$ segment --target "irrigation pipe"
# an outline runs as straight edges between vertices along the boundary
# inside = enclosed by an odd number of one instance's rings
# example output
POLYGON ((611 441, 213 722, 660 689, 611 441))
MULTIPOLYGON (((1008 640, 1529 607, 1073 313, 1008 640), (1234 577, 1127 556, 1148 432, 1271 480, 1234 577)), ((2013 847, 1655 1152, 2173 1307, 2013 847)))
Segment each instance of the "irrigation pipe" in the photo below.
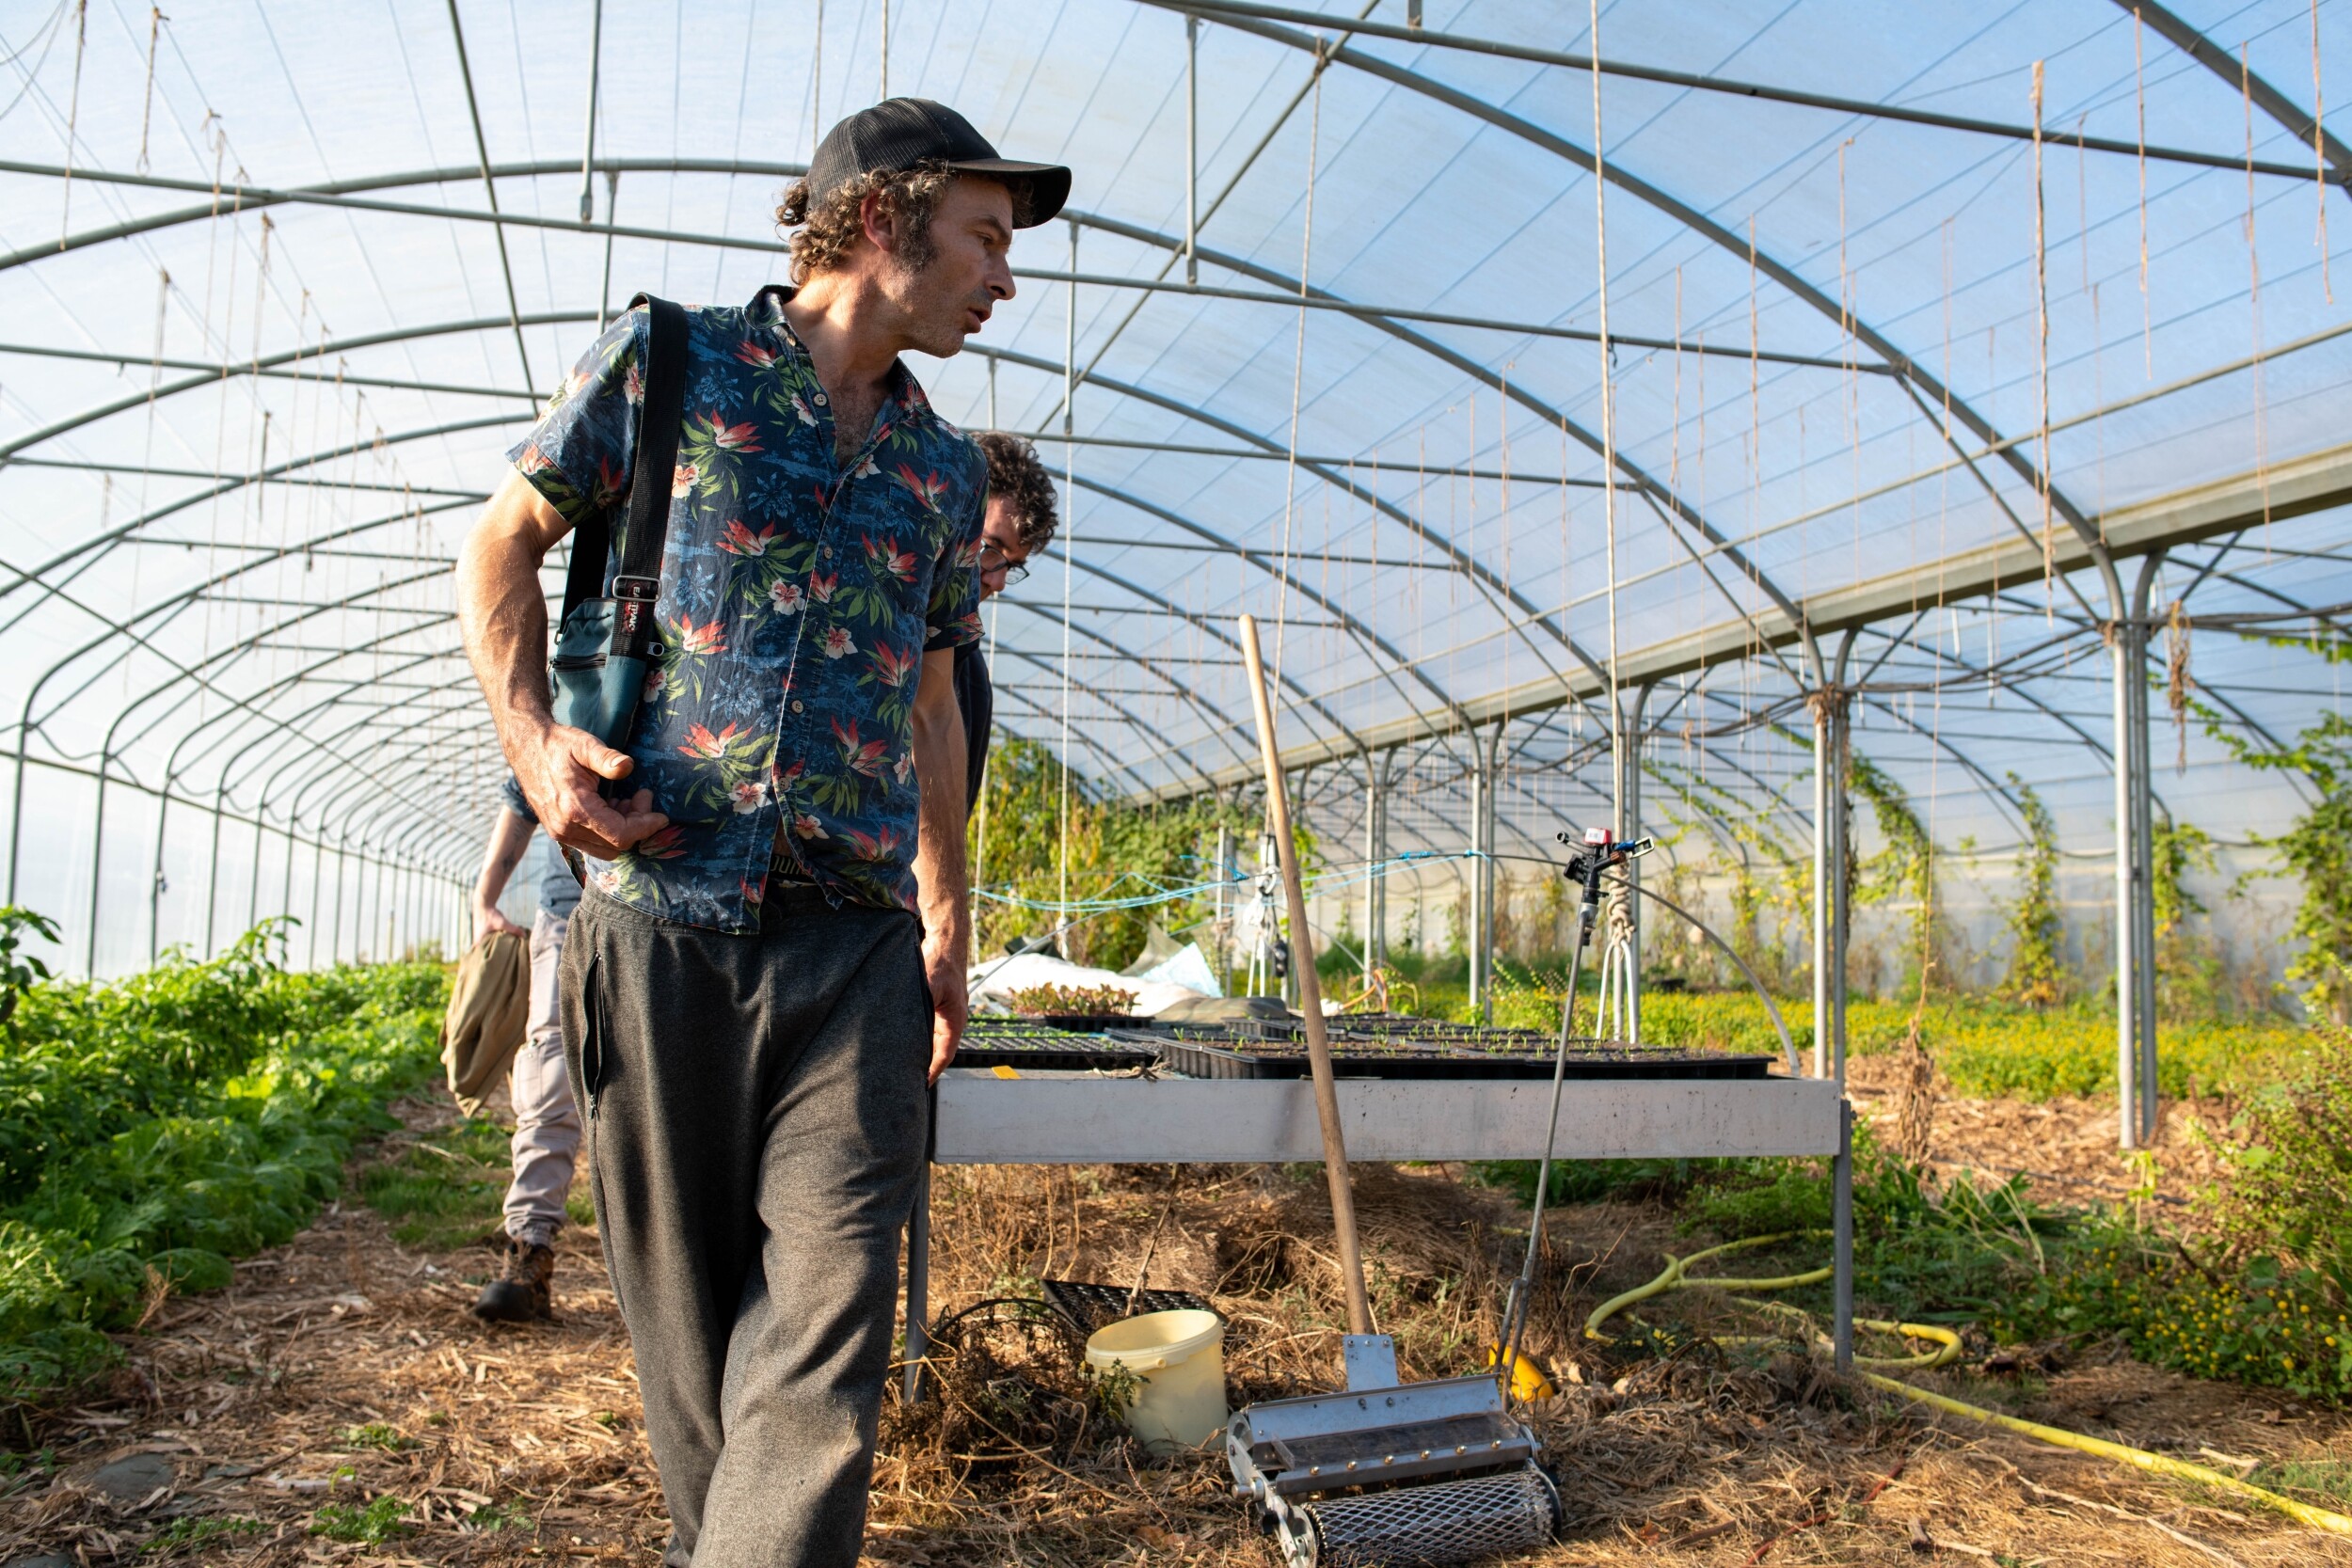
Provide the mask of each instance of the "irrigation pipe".
MULTIPOLYGON (((1868 1385, 1946 1412, 2156 1474, 2201 1483, 2259 1503, 2303 1525, 2338 1535, 2352 1536, 2352 1517, 2291 1499, 2220 1470, 1994 1411, 1870 1370, 1857 1374, 1868 1385)), ((1599 1327, 1607 1320, 1639 1302, 1676 1290, 1700 1286, 1746 1292, 1788 1289, 1828 1280, 1833 1271, 1827 1267, 1772 1278, 1692 1277, 1690 1268, 1710 1258, 1819 1232, 1788 1232, 1738 1241, 1680 1258, 1666 1254, 1666 1268, 1649 1282, 1604 1302, 1586 1318, 1585 1338, 1605 1341, 1612 1339, 1599 1327)), ((1854 1356, 1857 1363, 1924 1370, 1945 1365, 1959 1358, 1961 1340, 1954 1330, 1935 1325, 1857 1319, 1856 1326, 1937 1342, 1937 1349, 1904 1357, 1854 1356)), ((1803 1311, 1785 1303, 1758 1302, 1753 1305, 1804 1319, 1803 1311)), ((1763 1336, 1716 1336, 1719 1344, 1764 1343, 1763 1336)))

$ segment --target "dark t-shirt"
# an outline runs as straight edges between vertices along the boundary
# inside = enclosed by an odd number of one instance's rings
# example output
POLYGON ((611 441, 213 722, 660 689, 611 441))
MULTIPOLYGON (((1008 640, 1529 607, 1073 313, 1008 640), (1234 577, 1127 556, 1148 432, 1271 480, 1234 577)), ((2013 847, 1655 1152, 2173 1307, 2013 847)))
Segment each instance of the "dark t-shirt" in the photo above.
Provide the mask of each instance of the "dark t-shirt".
POLYGON ((961 715, 968 749, 967 813, 977 806, 984 783, 990 730, 993 720, 993 689, 987 665, 978 642, 967 642, 955 648, 953 670, 955 693, 961 715))

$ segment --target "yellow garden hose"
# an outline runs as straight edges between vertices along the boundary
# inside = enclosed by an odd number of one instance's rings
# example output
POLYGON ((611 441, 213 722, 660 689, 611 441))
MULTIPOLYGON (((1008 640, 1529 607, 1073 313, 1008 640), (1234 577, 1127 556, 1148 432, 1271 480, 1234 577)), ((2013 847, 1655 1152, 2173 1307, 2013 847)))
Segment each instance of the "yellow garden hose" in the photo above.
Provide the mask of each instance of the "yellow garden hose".
MULTIPOLYGON (((2352 1517, 2296 1501, 2210 1467, 2012 1417, 1905 1383, 1875 1371, 1862 1370, 1858 1375, 1872 1386, 1947 1412, 2161 1475, 2197 1481, 2262 1504, 2311 1528, 2352 1537, 2352 1517)), ((1722 1254, 1795 1239, 1801 1232, 1744 1239, 1681 1258, 1666 1255, 1666 1268, 1652 1281, 1601 1304, 1587 1318, 1584 1332, 1587 1338, 1609 1341, 1600 1325, 1626 1307, 1671 1291, 1701 1285, 1736 1293, 1778 1290, 1822 1282, 1833 1276, 1829 1267, 1774 1278, 1691 1277, 1691 1266, 1722 1254)), ((1959 1358, 1961 1336, 1943 1326, 1856 1319, 1856 1327, 1936 1342, 1936 1349, 1905 1357, 1854 1356, 1859 1365, 1929 1370, 1959 1358)), ((1751 1305, 1812 1321, 1799 1309, 1782 1303, 1759 1302, 1751 1305)), ((1762 1336, 1717 1336, 1719 1344, 1762 1343, 1762 1336)))

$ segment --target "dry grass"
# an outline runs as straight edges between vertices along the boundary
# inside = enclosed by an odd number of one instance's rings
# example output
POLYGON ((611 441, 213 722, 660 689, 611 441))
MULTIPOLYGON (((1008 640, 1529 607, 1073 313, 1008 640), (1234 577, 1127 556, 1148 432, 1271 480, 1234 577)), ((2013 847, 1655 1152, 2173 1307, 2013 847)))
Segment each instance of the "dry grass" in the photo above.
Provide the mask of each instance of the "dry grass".
MULTIPOLYGON (((60 1552, 86 1568, 137 1560, 278 1565, 331 1559, 469 1565, 577 1557, 655 1564, 665 1527, 622 1330, 588 1231, 570 1232, 558 1279, 560 1325, 518 1330, 483 1326, 465 1313, 487 1249, 421 1257, 396 1247, 377 1215, 346 1204, 288 1246, 241 1266, 233 1291, 163 1306, 105 1396, 26 1419, 32 1438, 57 1449, 57 1465, 0 1498, 0 1562, 60 1552), (137 1450, 167 1458, 173 1478, 161 1496, 110 1503, 86 1484, 100 1465, 137 1450), (378 1543, 332 1541, 310 1532, 324 1506, 361 1511, 383 1497, 407 1510, 407 1531, 378 1543)), ((1669 1214, 1643 1204, 1569 1207, 1553 1229, 1530 1344, 1568 1383, 1538 1414, 1569 1510, 1567 1539, 1522 1563, 1730 1565, 1889 1562, 2352 1564, 2352 1549, 2213 1497, 2005 1435, 1941 1424, 1837 1382, 1792 1352, 1735 1365, 1697 1338, 1665 1359, 1597 1356, 1572 1337, 1592 1302, 1654 1274, 1660 1250, 1678 1245, 1669 1214)), ((967 1315, 941 1338, 931 1400, 886 1409, 866 1561, 875 1564, 1167 1564, 1268 1568, 1274 1560, 1231 1496, 1220 1461, 1149 1464, 1094 1405, 1061 1332, 1019 1307, 967 1315)), ((934 1303, 951 1311, 1049 1275, 1131 1284, 1149 1252, 1151 1284, 1209 1293, 1231 1321, 1228 1372, 1240 1400, 1328 1387, 1336 1380, 1341 1307, 1319 1174, 1231 1168, 1009 1168, 941 1169, 935 1207, 934 1303)), ((1358 1190, 1378 1309, 1412 1377, 1455 1374, 1480 1366, 1524 1216, 1444 1170, 1365 1168, 1358 1190)), ((2352 1420, 2118 1362, 2086 1366, 1995 1395, 1975 1375, 1947 1376, 1951 1391, 2143 1446, 2269 1461, 2352 1457, 2352 1420)), ((1728 1320, 1729 1309, 1696 1294, 1675 1298, 1671 1313, 1697 1331, 1728 1320)), ((409 1106, 418 1131, 447 1114, 409 1106)))

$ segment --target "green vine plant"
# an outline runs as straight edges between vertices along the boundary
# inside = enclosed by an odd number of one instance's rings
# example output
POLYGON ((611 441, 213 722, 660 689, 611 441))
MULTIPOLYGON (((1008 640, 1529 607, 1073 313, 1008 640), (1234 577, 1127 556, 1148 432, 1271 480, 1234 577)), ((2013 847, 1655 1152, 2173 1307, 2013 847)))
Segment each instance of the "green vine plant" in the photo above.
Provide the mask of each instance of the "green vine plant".
POLYGON ((2311 784, 2317 799, 2284 832, 2275 834, 2249 833, 2254 843, 2277 850, 2282 868, 2250 873, 2247 879, 2291 875, 2300 879, 2303 892, 2289 932, 2304 945, 2283 971, 2309 1013, 2341 1026, 2352 1024, 2352 721, 2340 712, 2328 713, 2281 750, 2260 745, 2222 723, 2219 714, 2198 705, 2206 731, 2244 764, 2258 770, 2297 773, 2311 784))
POLYGON ((1866 859, 1850 854, 1846 874, 1855 905, 1907 905, 1905 966, 1900 982, 1905 990, 1923 984, 1922 975, 1951 974, 1942 953, 1943 923, 1937 876, 1938 850, 1903 788, 1861 752, 1852 752, 1848 770, 1849 790, 1869 805, 1882 844, 1878 851, 1866 859))
POLYGON ((2190 872, 2215 873, 2217 863, 2210 835, 2194 824, 2163 819, 2153 828, 2151 876, 2159 1009, 2174 1019, 2214 1016, 2223 1011, 2225 971, 2219 946, 2210 932, 2196 929, 2193 919, 2207 912, 2205 904, 2185 885, 2190 872))
POLYGON ((1720 851, 1705 868, 1728 879, 1729 923, 1725 935, 1734 951, 1775 990, 1795 989, 1801 974, 1788 942, 1790 930, 1804 931, 1812 895, 1810 857, 1797 852, 1774 832, 1756 805, 1687 768, 1669 762, 1654 761, 1646 771, 1689 809, 1693 818, 1718 833, 1720 851))
MULTIPOLYGON (((983 814, 976 811, 968 826, 967 847, 988 895, 975 901, 977 952, 1000 954, 1008 942, 1042 933, 1056 925, 1054 913, 1026 905, 1056 900, 1060 892, 1064 787, 1068 789, 1069 887, 1073 898, 1124 898, 1207 881, 1219 823, 1231 829, 1244 867, 1254 868, 1263 816, 1259 805, 1205 798, 1179 804, 1132 805, 1112 798, 1079 770, 1065 768, 1051 750, 1034 739, 1015 737, 993 745, 984 789, 985 859, 981 859, 983 814)), ((1100 913, 1064 931, 1060 950, 1074 962, 1118 969, 1132 961, 1143 949, 1150 923, 1205 941, 1212 902, 1203 896, 1100 913)), ((1313 838, 1295 823, 1301 866, 1311 872, 1317 863, 1313 838)))
POLYGON ((31 987, 51 977, 49 968, 41 958, 21 950, 28 935, 54 944, 59 940, 59 929, 55 921, 34 911, 12 905, 0 905, 0 1025, 10 1025, 21 999, 31 987))
POLYGON ((2041 1010, 2065 1000, 2064 925, 2056 889, 2058 852, 2055 818, 2037 794, 2012 772, 2007 776, 2018 792, 2018 804, 2027 833, 2019 860, 2018 891, 2006 914, 2005 927, 2013 942, 2001 990, 2009 999, 2041 1010))

